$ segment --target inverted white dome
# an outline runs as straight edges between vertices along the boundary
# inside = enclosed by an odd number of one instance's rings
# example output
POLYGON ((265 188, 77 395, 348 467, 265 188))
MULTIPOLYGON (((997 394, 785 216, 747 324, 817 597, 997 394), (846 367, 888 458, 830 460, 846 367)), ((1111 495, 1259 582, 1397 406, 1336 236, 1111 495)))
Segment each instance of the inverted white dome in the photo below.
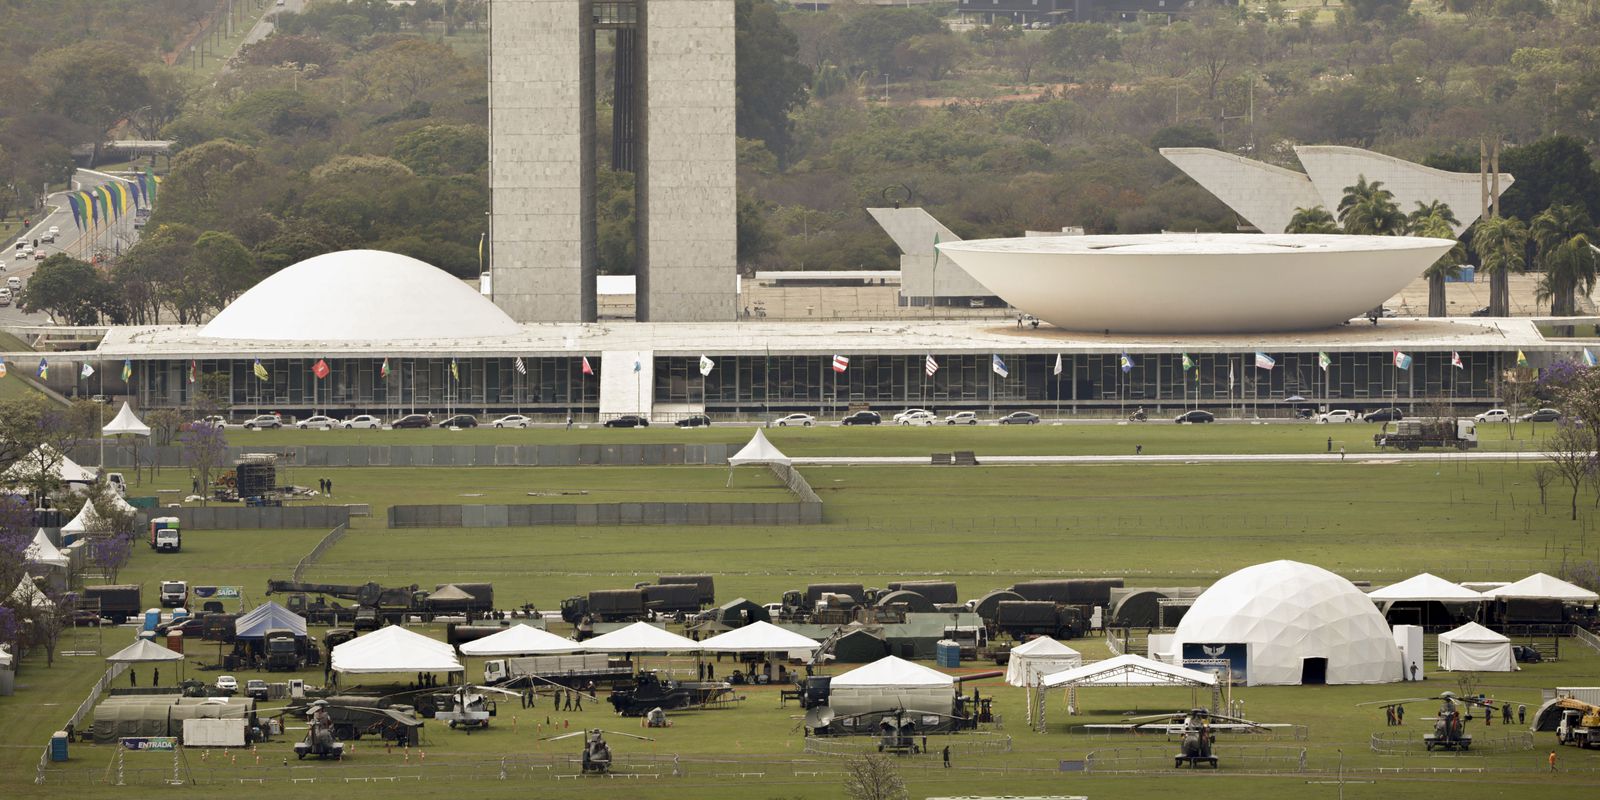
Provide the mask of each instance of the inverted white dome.
POLYGON ((1301 684, 1306 659, 1326 659, 1326 684, 1385 683, 1402 680, 1402 659, 1390 629, 1373 602, 1349 581, 1322 568, 1293 561, 1283 560, 1247 567, 1220 580, 1205 591, 1184 616, 1174 633, 1174 651, 1186 655, 1184 645, 1244 644, 1247 648, 1247 684, 1301 684))
POLYGON ((320 255, 291 265, 258 283, 227 306, 201 330, 201 337, 265 341, 370 341, 477 338, 516 335, 519 325, 480 293, 440 269, 408 256, 376 250, 349 250, 320 255))

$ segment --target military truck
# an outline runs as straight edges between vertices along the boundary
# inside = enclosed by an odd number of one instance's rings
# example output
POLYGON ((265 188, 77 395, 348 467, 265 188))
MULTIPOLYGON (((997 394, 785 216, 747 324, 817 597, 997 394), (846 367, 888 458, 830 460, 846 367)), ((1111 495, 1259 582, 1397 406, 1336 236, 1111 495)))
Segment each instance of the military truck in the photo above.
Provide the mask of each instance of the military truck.
POLYGON ((588 596, 577 596, 564 599, 561 604, 561 614, 564 621, 576 625, 587 616, 594 622, 620 622, 641 620, 647 616, 644 589, 628 589, 600 590, 591 591, 588 596))
POLYGON ((291 631, 284 629, 268 630, 264 635, 263 647, 267 671, 294 671, 300 668, 303 654, 299 638, 291 631))
POLYGON ((84 599, 88 601, 99 600, 99 612, 102 617, 110 619, 114 624, 121 625, 131 618, 137 617, 144 611, 141 600, 142 584, 123 584, 121 585, 110 585, 88 586, 84 588, 84 599))
POLYGON ((997 632, 1019 640, 1031 635, 1041 635, 1061 639, 1077 638, 1087 633, 1088 625, 1079 607, 1064 605, 1049 601, 1025 601, 1001 601, 998 605, 997 614, 994 624, 997 632))
POLYGON ((1392 447, 1408 451, 1416 451, 1423 447, 1454 448, 1463 451, 1478 447, 1478 439, 1475 429, 1475 421, 1471 419, 1433 418, 1417 418, 1397 421, 1393 432, 1374 434, 1374 444, 1380 448, 1392 447))
POLYGON ((543 685, 551 682, 574 687, 591 680, 600 683, 629 679, 632 674, 632 667, 625 664, 613 666, 607 654, 582 654, 535 656, 487 660, 484 665, 484 683, 494 685, 514 682, 520 685, 543 685))

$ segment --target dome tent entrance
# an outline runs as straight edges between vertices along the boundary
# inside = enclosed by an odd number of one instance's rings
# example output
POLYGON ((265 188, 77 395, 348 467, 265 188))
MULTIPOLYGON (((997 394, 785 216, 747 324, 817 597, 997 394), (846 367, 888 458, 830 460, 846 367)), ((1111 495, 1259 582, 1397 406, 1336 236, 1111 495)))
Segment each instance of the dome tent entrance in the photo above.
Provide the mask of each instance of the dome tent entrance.
POLYGON ((1518 670, 1509 638, 1474 622, 1469 622, 1460 627, 1438 636, 1438 664, 1441 669, 1449 671, 1498 671, 1509 672, 1518 670))

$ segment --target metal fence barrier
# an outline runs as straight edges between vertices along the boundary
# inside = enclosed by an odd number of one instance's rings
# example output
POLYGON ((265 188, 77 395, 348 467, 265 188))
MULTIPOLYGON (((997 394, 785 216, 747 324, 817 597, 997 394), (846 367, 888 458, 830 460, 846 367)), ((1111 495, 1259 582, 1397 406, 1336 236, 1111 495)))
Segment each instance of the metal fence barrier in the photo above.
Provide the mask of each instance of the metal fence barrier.
POLYGON ((330 528, 349 525, 350 509, 342 505, 307 505, 303 506, 263 506, 257 507, 223 506, 162 508, 153 510, 161 515, 178 517, 182 528, 188 530, 225 530, 330 528))
MULTIPOLYGON (((227 460, 231 462, 244 453, 270 453, 278 455, 280 467, 414 467, 437 466, 457 467, 532 466, 629 466, 726 465, 728 457, 743 445, 710 442, 673 444, 485 444, 463 445, 248 445, 227 447, 227 460)), ((143 447, 137 452, 140 465, 183 468, 182 447, 143 447)), ((111 469, 133 469, 133 449, 107 446, 105 453, 106 466, 111 469)), ((97 465, 101 453, 98 446, 87 444, 71 448, 69 455, 80 464, 97 465)), ((250 433, 239 433, 234 441, 249 439, 250 433)))
MULTIPOLYGON (((112 663, 97 681, 88 694, 69 718, 63 729, 76 732, 83 721, 91 712, 102 694, 109 690, 115 679, 127 669, 129 665, 124 663, 112 663)), ((35 784, 42 784, 46 781, 51 755, 51 743, 47 742, 36 771, 35 784)))
POLYGON ((314 565, 317 560, 340 541, 348 529, 348 525, 340 524, 332 530, 304 557, 298 562, 291 575, 291 580, 295 582, 302 581, 305 570, 314 565))
POLYGON ((1515 752, 1532 750, 1534 746, 1533 734, 1525 730, 1489 734, 1486 727, 1484 733, 1472 735, 1470 749, 1447 750, 1443 748, 1429 751, 1426 746, 1421 732, 1379 732, 1371 735, 1370 746, 1372 751, 1381 755, 1400 756, 1449 757, 1469 756, 1474 753, 1489 752, 1515 752))
POLYGON ((503 527, 669 525, 676 526, 716 525, 756 526, 761 525, 814 525, 823 523, 821 503, 604 503, 582 504, 551 503, 547 504, 451 505, 409 505, 391 506, 388 511, 388 527, 392 529, 415 528, 496 528, 503 527))
MULTIPOLYGON (((1223 765, 1248 770, 1282 772, 1304 772, 1308 770, 1308 748, 1277 745, 1215 745, 1212 751, 1223 765)), ((1084 772, 1127 772, 1170 771, 1174 769, 1174 757, 1179 745, 1176 741, 1169 747, 1149 746, 1103 749, 1090 752, 1085 757, 1084 772)))
MULTIPOLYGON (((934 733, 912 737, 920 755, 942 759, 943 751, 947 746, 953 756, 986 755, 1011 752, 1013 744, 1012 736, 994 732, 971 731, 934 733)), ((849 757, 880 753, 880 740, 879 736, 861 735, 857 736, 806 736, 803 752, 808 754, 849 757)))

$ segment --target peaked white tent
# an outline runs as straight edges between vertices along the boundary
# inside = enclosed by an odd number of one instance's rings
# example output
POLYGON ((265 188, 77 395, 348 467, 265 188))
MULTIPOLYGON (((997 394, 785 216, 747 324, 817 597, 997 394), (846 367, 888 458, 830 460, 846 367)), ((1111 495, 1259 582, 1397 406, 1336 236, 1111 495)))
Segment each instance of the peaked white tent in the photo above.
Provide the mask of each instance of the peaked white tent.
POLYGON ((299 637, 307 636, 306 619, 274 601, 268 601, 235 620, 235 637, 239 639, 257 639, 264 638, 267 632, 275 630, 287 630, 299 637))
POLYGON ((19 604, 28 605, 34 608, 42 608, 47 609, 53 607, 54 603, 38 588, 29 576, 25 575, 20 578, 19 583, 11 594, 9 598, 19 604))
POLYGON ((134 413, 126 400, 113 420, 105 424, 102 429, 102 434, 107 435, 129 434, 147 436, 151 435, 151 429, 140 420, 134 413))
POLYGON ((942 687, 952 687, 955 682, 954 676, 893 656, 887 656, 872 663, 832 678, 830 686, 833 691, 841 688, 856 689, 880 689, 942 687))
POLYGON ((55 567, 66 568, 70 566, 70 558, 64 554, 51 542, 42 529, 38 529, 32 543, 24 550, 24 562, 32 564, 41 564, 55 567))
POLYGON ((752 438, 742 449, 728 458, 729 468, 728 486, 732 484, 733 470, 736 466, 753 465, 774 465, 791 466, 791 459, 780 451, 768 441, 761 429, 757 428, 752 438))
POLYGON ((820 642, 765 621, 757 621, 750 624, 712 637, 701 642, 701 649, 707 652, 786 652, 801 650, 813 651, 822 646, 820 642))
POLYGON ((1397 602, 1424 602, 1428 601, 1451 602, 1472 602, 1481 601, 1485 598, 1481 593, 1443 579, 1428 573, 1422 573, 1403 581, 1371 591, 1367 596, 1374 601, 1397 602))
POLYGON ((163 662, 180 661, 184 660, 184 655, 157 644, 153 641, 146 639, 139 639, 132 644, 106 658, 108 663, 130 663, 163 662))
POLYGON ((1577 602, 1592 602, 1600 600, 1600 596, 1596 593, 1544 573, 1537 573, 1519 581, 1483 592, 1485 597, 1500 599, 1550 599, 1577 602))
POLYGON ((331 668, 335 673, 354 674, 438 672, 461 672, 463 668, 449 645, 394 624, 335 647, 331 654, 331 668))
POLYGON ((1469 622, 1461 626, 1438 636, 1438 665, 1444 670, 1481 671, 1518 671, 1509 638, 1474 622, 1469 622))
POLYGON ((1082 654, 1068 646, 1048 637, 1041 637, 1011 649, 1005 679, 1008 684, 1018 687, 1034 687, 1041 677, 1083 665, 1082 654))
POLYGON ((1176 666, 1133 654, 1127 654, 1042 676, 1039 682, 1045 688, 1076 686, 1213 686, 1217 684, 1217 676, 1209 672, 1176 666))
POLYGON ((48 445, 41 445, 28 456, 15 462, 4 474, 6 478, 14 480, 22 479, 36 473, 34 466, 43 463, 54 463, 50 471, 57 479, 66 483, 92 483, 96 478, 96 473, 79 465, 64 454, 60 453, 48 445))
POLYGON ((644 622, 637 622, 585 642, 580 646, 584 652, 599 653, 659 653, 694 652, 703 649, 700 643, 644 622))
POLYGON ((578 652, 584 648, 582 644, 524 624, 518 624, 493 634, 461 645, 460 650, 466 656, 511 656, 578 652))
POLYGON ((78 514, 60 529, 63 534, 75 534, 82 535, 90 531, 97 530, 105 526, 105 520, 96 510, 92 501, 86 499, 78 514))

